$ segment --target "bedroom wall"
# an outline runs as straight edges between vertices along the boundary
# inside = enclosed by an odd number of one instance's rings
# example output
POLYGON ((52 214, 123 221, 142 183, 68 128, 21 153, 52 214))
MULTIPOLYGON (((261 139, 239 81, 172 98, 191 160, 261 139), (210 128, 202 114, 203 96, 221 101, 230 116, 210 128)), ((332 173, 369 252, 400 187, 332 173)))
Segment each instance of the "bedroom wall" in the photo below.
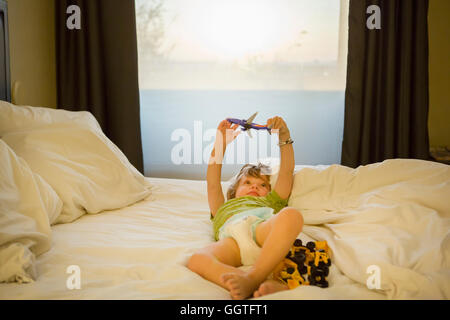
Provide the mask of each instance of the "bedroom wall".
POLYGON ((7 0, 8 6, 10 51, 11 88, 13 96, 13 102, 20 105, 25 105, 42 106, 56 108, 57 103, 56 94, 56 69, 55 46, 54 13, 54 0, 7 0))
POLYGON ((450 147, 450 92, 449 88, 450 84, 450 20, 448 16, 450 13, 450 1, 446 0, 429 0, 429 7, 428 21, 429 25, 429 88, 430 100, 429 117, 428 121, 429 125, 430 147, 445 146, 450 147))

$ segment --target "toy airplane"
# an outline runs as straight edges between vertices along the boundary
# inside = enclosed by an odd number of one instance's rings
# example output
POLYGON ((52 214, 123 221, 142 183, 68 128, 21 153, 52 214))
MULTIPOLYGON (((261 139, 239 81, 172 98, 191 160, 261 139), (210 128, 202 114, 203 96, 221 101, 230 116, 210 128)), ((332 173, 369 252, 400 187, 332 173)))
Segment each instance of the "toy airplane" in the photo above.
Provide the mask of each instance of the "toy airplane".
POLYGON ((234 118, 227 118, 226 120, 230 122, 230 123, 237 124, 241 126, 241 131, 247 131, 248 135, 252 138, 252 136, 249 129, 262 130, 267 130, 271 135, 271 127, 273 126, 265 126, 253 123, 252 122, 253 120, 256 116, 258 112, 255 112, 251 117, 246 120, 244 119, 242 120, 234 118))

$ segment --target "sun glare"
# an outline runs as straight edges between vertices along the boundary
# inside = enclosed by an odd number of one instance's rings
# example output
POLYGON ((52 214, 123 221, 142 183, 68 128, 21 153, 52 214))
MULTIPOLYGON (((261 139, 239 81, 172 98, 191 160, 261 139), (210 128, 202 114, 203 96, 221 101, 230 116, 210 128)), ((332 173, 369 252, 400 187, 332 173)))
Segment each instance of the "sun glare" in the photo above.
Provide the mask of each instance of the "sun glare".
POLYGON ((248 55, 267 53, 274 50, 279 41, 279 34, 278 29, 281 22, 277 21, 277 17, 274 12, 267 3, 257 3, 230 1, 224 1, 211 7, 207 15, 203 16, 201 30, 198 35, 200 42, 219 57, 227 59, 238 59, 248 55))

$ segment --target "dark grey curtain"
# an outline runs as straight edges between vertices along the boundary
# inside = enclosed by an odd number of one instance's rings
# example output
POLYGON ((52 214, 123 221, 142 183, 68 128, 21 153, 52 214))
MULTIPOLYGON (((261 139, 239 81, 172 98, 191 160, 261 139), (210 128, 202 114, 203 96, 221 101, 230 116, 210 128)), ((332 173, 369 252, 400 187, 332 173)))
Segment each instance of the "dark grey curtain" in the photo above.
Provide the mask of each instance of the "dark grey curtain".
POLYGON ((11 102, 10 65, 9 33, 8 30, 8 7, 6 1, 0 0, 0 100, 11 102))
POLYGON ((381 161, 391 158, 406 158, 429 159, 428 122, 428 105, 429 101, 428 84, 428 31, 427 22, 428 0, 350 0, 349 13, 349 29, 347 83, 345 98, 345 117, 341 164, 352 167, 381 161), (381 29, 369 30, 366 25, 367 18, 372 15, 365 12, 370 5, 378 5, 381 10, 381 29))
POLYGON ((106 135, 117 145, 139 171, 143 173, 143 160, 141 140, 139 101, 136 29, 135 10, 135 2, 131 0, 56 0, 55 4, 56 26, 57 83, 58 103, 58 108, 70 110, 83 110, 90 111, 97 119, 106 135), (70 5, 77 5, 81 10, 81 29, 70 30, 66 25, 66 21, 73 14, 65 12, 70 5))

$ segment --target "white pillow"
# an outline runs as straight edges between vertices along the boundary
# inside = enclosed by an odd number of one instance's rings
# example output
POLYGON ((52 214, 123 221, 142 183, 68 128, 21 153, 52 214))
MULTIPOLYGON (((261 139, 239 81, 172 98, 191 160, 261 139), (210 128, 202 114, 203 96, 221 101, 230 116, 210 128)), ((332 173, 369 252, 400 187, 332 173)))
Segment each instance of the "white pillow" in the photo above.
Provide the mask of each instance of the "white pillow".
POLYGON ((40 175, 52 186, 63 202, 63 211, 54 223, 64 223, 71 222, 86 213, 97 213, 106 210, 122 208, 145 198, 150 194, 150 186, 145 178, 131 165, 126 157, 103 133, 94 117, 88 112, 73 112, 45 108, 16 106, 4 102, 0 104, 0 126, 9 121, 3 117, 10 118, 10 122, 20 126, 8 125, 8 131, 4 130, 0 131, 2 138, 17 154, 25 159, 32 170, 40 175))
POLYGON ((62 208, 62 202, 52 188, 40 177, 31 171, 27 163, 13 152, 4 141, 0 139, 0 282, 31 282, 36 276, 34 265, 35 256, 43 253, 51 247, 51 236, 50 221, 58 217, 62 208))
POLYGON ((44 127, 50 124, 59 123, 69 123, 78 125, 101 131, 101 128, 94 116, 90 113, 86 111, 70 111, 59 109, 53 109, 42 107, 16 106, 5 101, 0 100, 0 137, 5 134, 17 131, 34 129, 44 127))

